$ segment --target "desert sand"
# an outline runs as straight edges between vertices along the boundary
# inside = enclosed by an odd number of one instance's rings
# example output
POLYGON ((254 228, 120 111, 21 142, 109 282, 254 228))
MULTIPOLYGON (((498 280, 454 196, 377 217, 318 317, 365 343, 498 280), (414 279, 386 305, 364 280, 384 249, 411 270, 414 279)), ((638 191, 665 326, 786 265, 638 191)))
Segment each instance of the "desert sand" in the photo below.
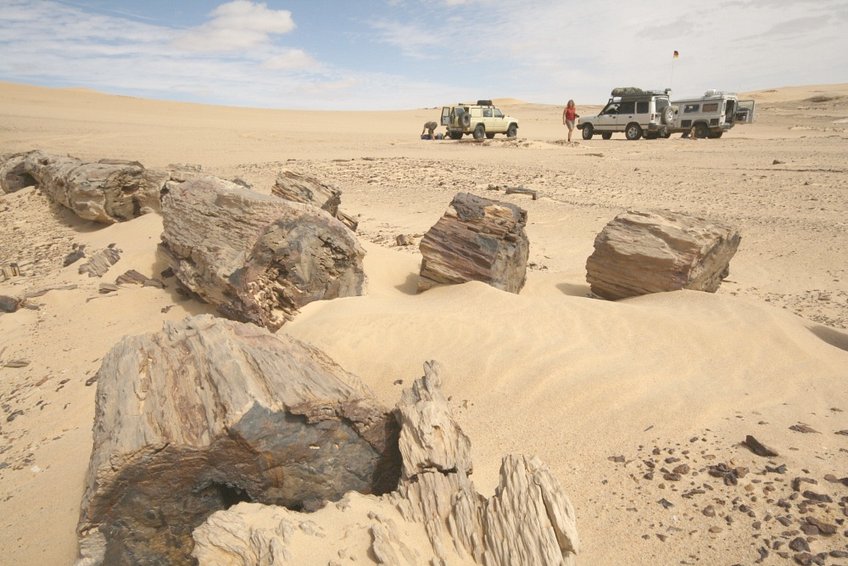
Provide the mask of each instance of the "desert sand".
MULTIPOLYGON (((204 106, 0 83, 0 154, 38 149, 87 159, 116 158, 136 160, 151 168, 193 162, 214 176, 239 177, 266 193, 282 167, 316 176, 342 189, 342 209, 359 219, 358 237, 366 248, 367 295, 313 303, 279 330, 319 347, 372 388, 381 402, 390 408, 430 358, 442 363, 445 394, 473 446, 474 482, 484 494, 493 490, 503 454, 535 454, 548 464, 575 506, 582 548, 577 562, 587 565, 717 564, 790 563, 797 552, 787 547, 809 515, 838 527, 834 535, 809 537, 810 553, 833 552, 826 564, 848 564, 848 485, 836 481, 848 473, 848 84, 777 88, 748 94, 757 101, 755 124, 736 127, 719 140, 589 140, 566 145, 560 107, 505 100, 502 109, 520 120, 518 140, 424 141, 417 138, 423 122, 438 119, 439 108, 384 112, 304 112, 204 106), (584 268, 596 235, 619 211, 663 207, 713 219, 740 229, 743 240, 718 293, 678 291, 613 302, 590 297, 584 268), (397 246, 396 235, 412 235, 417 242, 461 190, 516 204, 527 210, 530 264, 526 286, 516 296, 476 282, 415 293, 420 257, 416 246, 397 246), (780 453, 762 459, 740 444, 750 434, 780 453), (791 486, 795 477, 812 478, 799 489, 829 496, 831 502, 809 502, 791 486), (718 464, 749 470, 732 482, 708 472, 718 464), (507 185, 536 189, 540 198, 503 193, 507 185)), ((96 373, 103 355, 123 336, 159 330, 163 321, 211 311, 211 307, 179 295, 173 278, 165 288, 126 286, 105 296, 97 288, 131 268, 155 278, 168 266, 157 247, 163 223, 157 213, 108 227, 82 221, 32 188, 0 196, 0 267, 18 262, 22 275, 0 282, 0 295, 27 296, 27 307, 0 317, 0 562, 19 565, 72 564, 77 554, 75 529, 90 450, 96 373), (114 243, 124 254, 101 280, 78 274, 78 264, 62 267, 74 243, 93 251, 114 243)), ((581 115, 599 109, 599 101, 577 101, 581 115)))

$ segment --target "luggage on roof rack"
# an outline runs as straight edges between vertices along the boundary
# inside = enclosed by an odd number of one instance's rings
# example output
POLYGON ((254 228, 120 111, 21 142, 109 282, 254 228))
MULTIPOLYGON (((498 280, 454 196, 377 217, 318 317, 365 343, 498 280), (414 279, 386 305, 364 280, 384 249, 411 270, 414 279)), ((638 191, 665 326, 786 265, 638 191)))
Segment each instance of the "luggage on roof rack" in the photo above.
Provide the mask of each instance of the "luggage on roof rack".
POLYGON ((611 90, 611 96, 618 97, 622 96, 635 95, 641 95, 646 93, 642 89, 634 87, 618 87, 611 90))
POLYGON ((482 106, 491 106, 493 105, 492 100, 477 100, 477 105, 482 106))

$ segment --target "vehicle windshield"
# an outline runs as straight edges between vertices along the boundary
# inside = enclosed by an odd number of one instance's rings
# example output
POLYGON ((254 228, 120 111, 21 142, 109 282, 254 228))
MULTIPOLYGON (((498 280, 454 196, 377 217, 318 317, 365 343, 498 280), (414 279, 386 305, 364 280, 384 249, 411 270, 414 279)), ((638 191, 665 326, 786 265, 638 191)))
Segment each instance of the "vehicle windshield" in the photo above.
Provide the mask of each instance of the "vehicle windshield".
POLYGON ((618 103, 610 103, 602 110, 601 114, 617 114, 618 112, 618 103))

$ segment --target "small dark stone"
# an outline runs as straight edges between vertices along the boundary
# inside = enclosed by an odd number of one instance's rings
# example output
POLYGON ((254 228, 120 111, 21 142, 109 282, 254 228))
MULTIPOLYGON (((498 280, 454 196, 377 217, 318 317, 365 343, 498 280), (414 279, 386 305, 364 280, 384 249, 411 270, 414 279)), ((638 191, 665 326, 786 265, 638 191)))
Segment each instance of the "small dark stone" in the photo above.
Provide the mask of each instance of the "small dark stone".
POLYGON ((796 537, 790 541, 788 545, 791 550, 798 552, 809 552, 810 548, 808 543, 805 538, 801 537, 796 537))
POLYGON ((0 312, 11 313, 17 311, 20 305, 20 300, 14 297, 4 295, 0 295, 0 312))
POLYGON ((64 258, 63 263, 63 267, 66 267, 83 258, 86 257, 85 252, 85 246, 81 245, 76 248, 64 258))
POLYGON ((781 465, 774 467, 766 465, 765 470, 770 473, 785 474, 787 471, 787 467, 785 464, 781 464, 781 465))
POLYGON ((664 498, 662 498, 662 499, 658 501, 658 503, 667 509, 674 506, 674 504, 664 498))
POLYGON ((623 463, 626 461, 624 456, 623 455, 620 455, 616 456, 612 456, 608 457, 608 460, 614 462, 619 463, 623 463))
POLYGON ((751 435, 747 435, 743 444, 751 450, 755 454, 764 457, 777 457, 779 454, 774 450, 759 442, 756 438, 751 435))
POLYGON ((675 474, 681 475, 685 475, 689 473, 690 471, 690 466, 687 464, 682 464, 677 466, 671 471, 675 474))
POLYGON ((832 503, 832 498, 825 494, 820 494, 813 492, 809 490, 805 490, 802 494, 804 498, 812 501, 826 503, 832 503))
POLYGON ((702 510, 702 514, 708 517, 715 517, 716 514, 715 509, 712 505, 708 505, 702 510))
POLYGON ((828 554, 832 557, 837 558, 848 558, 848 551, 838 550, 833 550, 828 554))
POLYGON ((804 423, 798 423, 798 424, 790 426, 789 429, 797 432, 804 433, 820 433, 808 425, 804 423))
POLYGON ((835 534, 838 531, 836 526, 819 520, 814 517, 806 517, 807 524, 814 526, 818 532, 817 534, 828 536, 835 534))
POLYGON ((169 278, 174 277, 175 273, 172 267, 169 267, 160 272, 160 276, 164 278, 169 278))

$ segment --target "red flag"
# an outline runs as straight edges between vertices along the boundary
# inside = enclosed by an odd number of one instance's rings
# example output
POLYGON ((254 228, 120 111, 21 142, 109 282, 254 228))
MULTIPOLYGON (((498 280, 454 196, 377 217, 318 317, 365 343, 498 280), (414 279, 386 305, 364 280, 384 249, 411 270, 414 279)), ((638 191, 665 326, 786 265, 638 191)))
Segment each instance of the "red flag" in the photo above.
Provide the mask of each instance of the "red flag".
POLYGON ((673 58, 679 58, 679 53, 676 49, 673 53, 673 58))

